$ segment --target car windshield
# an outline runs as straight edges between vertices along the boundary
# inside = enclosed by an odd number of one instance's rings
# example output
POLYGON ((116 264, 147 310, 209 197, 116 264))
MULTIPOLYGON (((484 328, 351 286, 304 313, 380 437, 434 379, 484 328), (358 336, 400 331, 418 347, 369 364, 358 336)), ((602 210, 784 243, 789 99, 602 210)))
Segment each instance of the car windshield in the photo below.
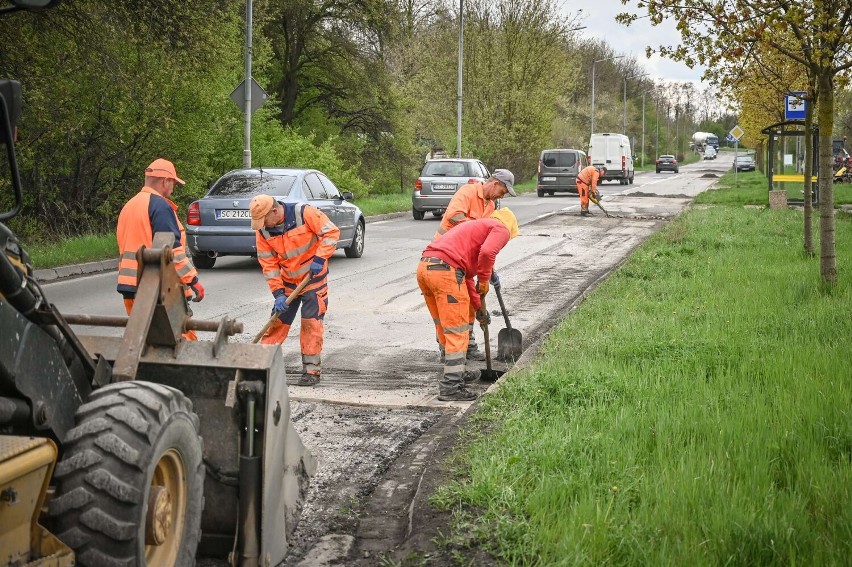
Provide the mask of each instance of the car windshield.
POLYGON ((290 192, 296 179, 294 175, 255 175, 249 176, 239 175, 222 178, 209 192, 209 196, 231 197, 236 196, 246 196, 263 193, 275 196, 287 196, 290 192))
POLYGON ((545 152, 542 158, 542 164, 547 167, 573 167, 577 161, 575 152, 545 152))
POLYGON ((425 165, 421 176, 437 176, 460 177, 467 176, 466 168, 464 162, 456 162, 430 161, 425 165))
POLYGON ((739 162, 749 163, 752 162, 752 157, 748 156, 740 156, 735 159, 739 162))

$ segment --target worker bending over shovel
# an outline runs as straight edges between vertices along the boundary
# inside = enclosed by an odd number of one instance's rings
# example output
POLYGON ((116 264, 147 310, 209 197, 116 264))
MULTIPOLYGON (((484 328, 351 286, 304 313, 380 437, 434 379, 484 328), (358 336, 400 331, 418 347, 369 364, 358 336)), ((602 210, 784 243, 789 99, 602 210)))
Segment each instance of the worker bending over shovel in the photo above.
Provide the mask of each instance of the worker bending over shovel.
POLYGON ((519 232, 517 218, 507 207, 491 212, 489 217, 462 223, 428 245, 423 252, 417 271, 417 280, 434 323, 439 342, 445 352, 443 373, 439 383, 439 401, 473 401, 478 395, 466 389, 465 384, 476 379, 476 374, 465 370, 466 354, 472 324, 469 319, 469 309, 473 307, 478 321, 485 324, 490 323, 490 316, 482 307, 480 296, 489 292, 489 281, 498 252, 519 232))
POLYGON ((320 209, 303 203, 280 203, 269 195, 257 195, 250 202, 251 226, 256 232, 257 257, 274 300, 273 313, 280 314, 260 340, 260 344, 283 344, 297 313, 301 307, 300 343, 302 356, 302 374, 298 382, 299 386, 313 386, 320 382, 324 328, 323 323, 328 303, 328 258, 335 252, 340 231, 320 209), (311 278, 299 296, 288 302, 288 298, 306 277, 311 278))
POLYGON ((580 201, 581 210, 580 211, 581 216, 586 216, 590 215, 589 208, 589 196, 592 195, 596 203, 601 199, 597 189, 598 185, 603 178, 607 169, 603 166, 592 166, 590 165, 581 170, 576 179, 576 185, 580 201))

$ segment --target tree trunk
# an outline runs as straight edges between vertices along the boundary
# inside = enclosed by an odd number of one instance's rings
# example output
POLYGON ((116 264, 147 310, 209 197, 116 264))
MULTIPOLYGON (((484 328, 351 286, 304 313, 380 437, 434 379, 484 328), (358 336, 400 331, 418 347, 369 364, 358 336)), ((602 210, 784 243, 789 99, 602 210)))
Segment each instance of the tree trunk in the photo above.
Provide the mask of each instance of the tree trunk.
POLYGON ((804 156, 805 154, 804 172, 804 253, 809 256, 814 256, 813 231, 812 181, 813 169, 813 114, 815 105, 818 97, 815 91, 814 85, 811 84, 809 90, 811 95, 807 103, 804 140, 804 156))
POLYGON ((820 97, 818 113, 819 139, 819 167, 818 180, 820 195, 820 275, 823 285, 834 286, 837 282, 834 203, 833 190, 832 148, 834 105, 834 97, 833 78, 829 70, 822 69, 817 78, 819 82, 818 91, 820 97))

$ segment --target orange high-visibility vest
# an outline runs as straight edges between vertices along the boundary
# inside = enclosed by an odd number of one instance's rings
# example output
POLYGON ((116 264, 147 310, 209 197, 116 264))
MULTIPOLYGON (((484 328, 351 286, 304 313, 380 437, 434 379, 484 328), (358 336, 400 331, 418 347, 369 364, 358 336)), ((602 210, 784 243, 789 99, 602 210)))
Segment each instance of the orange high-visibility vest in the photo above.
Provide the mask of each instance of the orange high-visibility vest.
POLYGON ((171 232, 176 236, 172 247, 174 263, 180 280, 189 287, 198 281, 196 270, 186 253, 186 238, 184 228, 177 216, 177 205, 151 188, 146 186, 125 204, 119 215, 116 236, 120 255, 117 291, 127 298, 135 297, 139 273, 136 257, 136 253, 140 246, 152 247, 154 232, 171 232))
POLYGON ((463 186, 457 191, 451 200, 443 217, 439 228, 432 239, 438 238, 455 226, 466 221, 479 219, 489 216, 495 209, 495 201, 484 199, 483 182, 474 182, 463 186))
MULTIPOLYGON (((335 251, 340 235, 340 229, 320 210, 310 205, 289 203, 279 203, 285 207, 285 217, 283 222, 275 227, 259 229, 256 233, 257 256, 270 291, 274 293, 285 288, 285 282, 290 289, 296 286, 308 272, 315 256, 327 260, 335 251)), ((324 269, 303 289, 310 290, 325 285, 328 269, 327 261, 324 269)))
POLYGON ((582 183, 591 188, 596 188, 600 180, 600 174, 594 166, 587 166, 577 175, 577 182, 582 183))

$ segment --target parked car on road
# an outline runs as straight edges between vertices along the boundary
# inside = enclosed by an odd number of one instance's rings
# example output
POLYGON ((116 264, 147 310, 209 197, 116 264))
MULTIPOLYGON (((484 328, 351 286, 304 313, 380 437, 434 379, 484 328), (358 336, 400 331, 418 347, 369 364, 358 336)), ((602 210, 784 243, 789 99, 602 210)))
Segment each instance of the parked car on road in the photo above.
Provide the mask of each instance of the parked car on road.
POLYGON ((717 153, 716 149, 709 145, 705 149, 703 157, 704 160, 709 160, 716 159, 717 155, 717 153))
POLYGON ((739 155, 735 157, 734 167, 737 172, 742 171, 755 171, 755 165, 753 157, 749 155, 739 155))
POLYGON ((263 193, 273 195, 278 201, 307 203, 323 211, 340 230, 340 239, 337 245, 350 258, 362 257, 365 243, 365 220, 360 208, 350 202, 354 198, 351 192, 341 192, 325 174, 317 170, 281 168, 271 169, 234 169, 216 181, 206 195, 189 206, 186 225, 187 245, 195 267, 202 269, 212 268, 218 256, 237 255, 256 257, 255 232, 250 225, 249 202, 253 196, 263 193))
POLYGON ((675 173, 679 173, 679 165, 677 159, 672 155, 660 155, 656 160, 656 173, 660 173, 662 171, 672 171, 675 173))
POLYGON ((588 165, 588 159, 585 152, 575 149, 551 149, 542 151, 538 162, 537 185, 537 197, 544 197, 546 193, 552 196, 557 192, 577 193, 576 178, 579 172, 588 165))
POLYGON ((430 212, 436 217, 443 215, 452 197, 461 186, 478 181, 486 181, 491 175, 487 167, 479 159, 465 158, 454 158, 450 159, 436 159, 427 161, 422 170, 421 174, 415 182, 412 197, 412 212, 414 220, 422 220, 426 212, 430 212))

